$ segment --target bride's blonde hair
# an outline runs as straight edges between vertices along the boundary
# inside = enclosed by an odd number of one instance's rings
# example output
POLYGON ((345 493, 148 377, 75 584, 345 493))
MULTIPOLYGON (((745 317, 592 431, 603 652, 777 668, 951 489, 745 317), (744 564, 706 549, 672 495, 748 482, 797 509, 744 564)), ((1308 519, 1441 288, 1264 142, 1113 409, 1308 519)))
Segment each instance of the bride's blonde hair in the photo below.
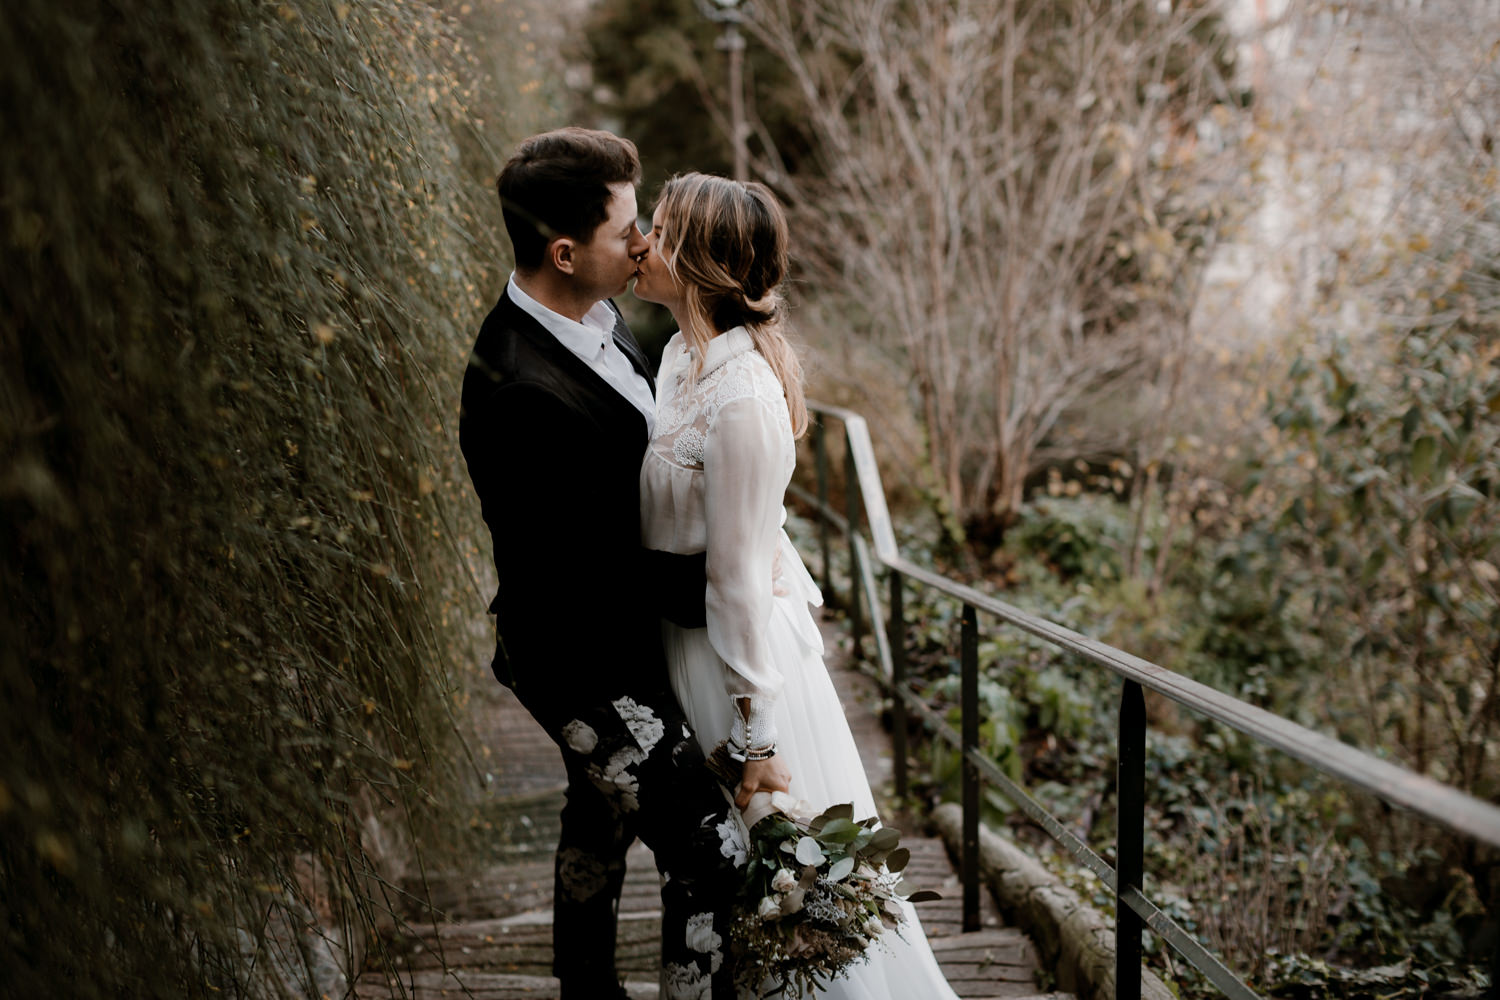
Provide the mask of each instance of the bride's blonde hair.
POLYGON ((779 287, 788 270, 789 231, 784 213, 771 191, 759 182, 744 182, 698 173, 675 175, 664 187, 658 203, 662 213, 658 252, 670 273, 684 289, 683 335, 699 359, 711 337, 743 324, 758 351, 767 360, 783 388, 794 435, 800 438, 808 424, 801 362, 786 336, 783 302, 779 287))

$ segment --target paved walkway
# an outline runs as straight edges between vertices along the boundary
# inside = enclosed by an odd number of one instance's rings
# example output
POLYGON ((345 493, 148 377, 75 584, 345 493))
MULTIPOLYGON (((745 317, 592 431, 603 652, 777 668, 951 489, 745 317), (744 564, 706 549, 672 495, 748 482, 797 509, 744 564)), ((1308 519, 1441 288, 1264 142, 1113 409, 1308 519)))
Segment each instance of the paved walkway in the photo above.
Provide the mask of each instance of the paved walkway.
MULTIPOLYGON (((468 997, 474 1000, 557 1000, 557 981, 551 977, 552 862, 564 774, 556 748, 515 699, 499 684, 488 684, 473 700, 478 736, 477 760, 491 775, 475 821, 485 834, 486 863, 470 873, 429 875, 425 883, 406 886, 416 899, 427 898, 433 909, 427 914, 410 913, 409 935, 390 943, 394 968, 367 970, 357 983, 356 1000, 376 1000, 400 992, 416 1000, 468 997)), ((956 992, 966 1000, 1039 997, 1034 950, 1021 932, 1004 927, 991 900, 984 898, 984 929, 967 935, 961 932, 961 888, 942 842, 907 830, 902 841, 913 853, 907 870, 914 884, 943 892, 944 899, 918 905, 918 912, 938 960, 956 992)), ((632 999, 658 1000, 660 887, 650 851, 639 843, 631 850, 621 907, 617 959, 632 999)), ((892 772, 890 740, 878 721, 879 699, 873 682, 848 666, 834 627, 824 623, 830 666, 877 795, 890 787, 892 772)))

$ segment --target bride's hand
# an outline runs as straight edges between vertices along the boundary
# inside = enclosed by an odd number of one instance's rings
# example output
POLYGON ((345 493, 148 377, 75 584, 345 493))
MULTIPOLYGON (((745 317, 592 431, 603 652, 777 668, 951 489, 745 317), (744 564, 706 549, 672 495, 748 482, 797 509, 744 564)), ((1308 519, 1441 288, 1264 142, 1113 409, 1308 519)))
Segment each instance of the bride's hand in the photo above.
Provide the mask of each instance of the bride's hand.
POLYGON ((763 760, 751 760, 745 762, 740 783, 736 793, 735 804, 741 811, 748 806, 752 795, 759 792, 789 791, 791 773, 779 755, 773 755, 763 760))

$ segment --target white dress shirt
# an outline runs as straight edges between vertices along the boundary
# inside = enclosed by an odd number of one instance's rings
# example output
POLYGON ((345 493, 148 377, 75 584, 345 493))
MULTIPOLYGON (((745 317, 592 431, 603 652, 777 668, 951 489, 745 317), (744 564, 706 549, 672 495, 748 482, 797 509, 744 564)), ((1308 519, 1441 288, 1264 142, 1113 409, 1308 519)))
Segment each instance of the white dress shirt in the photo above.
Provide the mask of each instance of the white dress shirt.
POLYGON ((579 358, 623 397, 640 411, 645 418, 648 436, 654 431, 656 405, 651 389, 646 379, 638 373, 628 358, 615 343, 613 337, 616 315, 604 301, 597 302, 585 315, 581 323, 559 314, 538 302, 519 287, 513 271, 508 284, 508 294, 515 304, 539 323, 573 354, 579 358))

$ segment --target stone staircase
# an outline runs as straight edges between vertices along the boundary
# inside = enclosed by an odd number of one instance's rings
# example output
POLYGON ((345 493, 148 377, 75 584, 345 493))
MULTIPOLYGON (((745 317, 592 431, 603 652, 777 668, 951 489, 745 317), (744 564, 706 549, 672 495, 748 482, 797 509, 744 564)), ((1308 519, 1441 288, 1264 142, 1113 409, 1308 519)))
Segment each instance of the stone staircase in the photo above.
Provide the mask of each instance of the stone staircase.
MULTIPOLYGON (((548 738, 504 689, 492 684, 474 699, 480 748, 492 748, 489 800, 481 805, 487 835, 493 838, 484 867, 463 874, 432 874, 404 885, 412 900, 426 900, 406 914, 407 924, 377 952, 380 965, 367 967, 356 983, 355 1000, 467 998, 474 1000, 557 1000, 558 983, 552 976, 552 861, 563 780, 562 764, 548 738)), ((1034 948, 1020 931, 1004 927, 992 900, 985 896, 981 931, 962 933, 961 887, 942 841, 905 832, 902 842, 913 854, 906 873, 912 884, 944 893, 941 900, 919 904, 917 910, 937 958, 955 991, 963 998, 1041 998, 1034 948)), ((619 917, 617 964, 632 998, 657 1000, 660 908, 659 882, 651 852, 639 843, 630 852, 619 917)), ((878 701, 867 678, 846 667, 835 654, 829 663, 863 754, 867 771, 877 790, 887 785, 890 773, 890 742, 877 720, 878 701)), ((831 633, 826 636, 830 651, 838 648, 831 633)))

